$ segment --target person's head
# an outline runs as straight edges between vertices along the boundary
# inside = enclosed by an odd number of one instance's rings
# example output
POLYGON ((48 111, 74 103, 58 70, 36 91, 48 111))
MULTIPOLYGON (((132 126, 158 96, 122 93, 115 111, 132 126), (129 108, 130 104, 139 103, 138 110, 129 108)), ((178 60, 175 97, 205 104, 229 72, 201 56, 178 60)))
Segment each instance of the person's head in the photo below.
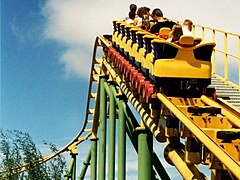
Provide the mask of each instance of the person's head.
POLYGON ((185 27, 190 31, 192 31, 193 22, 191 20, 187 19, 185 19, 183 23, 184 28, 185 27))
POLYGON ((177 41, 178 41, 183 34, 182 26, 179 24, 175 24, 172 29, 172 42, 177 41))
POLYGON ((141 18, 143 18, 144 12, 144 11, 143 7, 140 7, 137 11, 137 15, 141 18))
POLYGON ((129 12, 129 18, 133 20, 135 19, 135 13, 133 12, 129 12))
POLYGON ((158 20, 163 17, 163 15, 162 11, 158 8, 154 9, 152 12, 152 16, 153 20, 158 20))
POLYGON ((150 14, 150 8, 146 7, 143 7, 144 15, 147 15, 149 18, 150 14))
POLYGON ((136 4, 132 4, 128 7, 130 8, 130 12, 136 13, 137 9, 137 8, 136 4))

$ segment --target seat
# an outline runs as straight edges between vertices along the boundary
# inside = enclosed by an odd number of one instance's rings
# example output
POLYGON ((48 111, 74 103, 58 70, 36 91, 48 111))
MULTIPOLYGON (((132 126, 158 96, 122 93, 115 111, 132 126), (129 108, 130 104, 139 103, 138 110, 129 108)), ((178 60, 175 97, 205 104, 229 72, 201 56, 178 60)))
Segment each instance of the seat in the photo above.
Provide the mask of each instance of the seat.
POLYGON ((182 35, 179 40, 179 45, 184 46, 193 46, 194 44, 194 37, 192 36, 186 35, 182 35))
POLYGON ((123 39, 123 46, 124 54, 128 59, 129 57, 129 53, 131 46, 132 42, 131 37, 131 28, 135 27, 131 25, 126 25, 125 27, 125 31, 126 37, 127 38, 123 39))
POLYGON ((136 61, 135 60, 135 56, 134 56, 136 51, 137 51, 138 48, 137 37, 136 33, 140 30, 141 30, 140 28, 136 27, 133 28, 132 27, 130 31, 131 35, 130 34, 131 38, 131 43, 129 40, 130 46, 128 46, 129 50, 128 49, 129 53, 129 60, 132 62, 136 61))
POLYGON ((139 57, 139 60, 141 64, 141 67, 140 67, 145 76, 148 76, 150 66, 150 62, 153 57, 152 56, 152 46, 151 41, 154 39, 161 39, 155 35, 151 34, 147 34, 149 35, 144 35, 143 37, 144 41, 144 45, 145 49, 143 52, 144 53, 143 55, 139 57))
POLYGON ((159 32, 159 37, 165 39, 165 40, 169 38, 169 35, 171 31, 171 29, 167 27, 164 27, 160 29, 159 32))
POLYGON ((203 43, 196 45, 196 46, 193 50, 194 56, 196 59, 197 60, 205 61, 210 62, 211 62, 211 58, 213 50, 216 45, 216 43, 214 42, 205 42, 207 43, 203 43))
POLYGON ((144 41, 143 36, 149 34, 151 34, 146 31, 139 31, 135 34, 137 35, 138 47, 137 51, 135 53, 135 64, 139 69, 141 66, 141 59, 143 56, 145 52, 144 45, 144 41))

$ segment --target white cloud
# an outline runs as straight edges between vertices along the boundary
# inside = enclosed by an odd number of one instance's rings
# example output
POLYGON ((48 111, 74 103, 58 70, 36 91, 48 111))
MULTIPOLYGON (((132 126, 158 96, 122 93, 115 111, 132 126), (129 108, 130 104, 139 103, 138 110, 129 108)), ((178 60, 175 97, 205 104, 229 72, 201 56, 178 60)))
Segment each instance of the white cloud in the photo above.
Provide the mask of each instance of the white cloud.
POLYGON ((91 62, 91 58, 90 60, 88 54, 89 53, 87 50, 85 51, 80 48, 76 47, 74 47, 66 50, 63 54, 60 59, 60 63, 64 64, 65 77, 68 78, 74 75, 82 76, 86 76, 89 77, 89 71, 91 62))
MULTIPOLYGON (((42 10, 43 14, 46 19, 46 27, 44 31, 45 38, 59 42, 63 44, 67 47, 60 58, 60 62, 64 64, 65 73, 66 77, 73 76, 84 77, 88 77, 91 60, 92 52, 95 39, 98 34, 111 33, 112 24, 111 23, 113 16, 112 14, 120 14, 115 11, 111 11, 112 5, 107 7, 107 4, 111 4, 113 2, 101 1, 92 1, 70 0, 66 1, 48 0, 42 10)), ((119 6, 113 6, 115 9, 119 6)))

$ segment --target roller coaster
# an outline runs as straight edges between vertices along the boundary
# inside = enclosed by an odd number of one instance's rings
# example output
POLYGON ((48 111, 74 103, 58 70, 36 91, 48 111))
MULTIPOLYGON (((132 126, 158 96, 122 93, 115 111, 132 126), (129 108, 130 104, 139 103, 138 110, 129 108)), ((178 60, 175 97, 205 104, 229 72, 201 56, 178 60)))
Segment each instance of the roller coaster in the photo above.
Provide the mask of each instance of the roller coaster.
POLYGON ((137 154, 138 166, 138 180, 161 179, 172 179, 161 161, 165 161, 177 170, 183 179, 240 179, 240 86, 230 81, 228 69, 229 60, 236 60, 238 64, 238 78, 240 82, 240 35, 194 24, 193 32, 196 37, 200 34, 198 38, 183 36, 177 44, 166 42, 163 38, 169 34, 168 30, 162 29, 157 36, 117 20, 113 24, 113 35, 98 35, 94 45, 85 120, 82 127, 78 134, 64 147, 56 153, 29 164, 28 163, 6 170, 0 170, 0 179, 6 178, 12 173, 21 173, 32 167, 46 162, 64 152, 70 152, 71 157, 65 179, 76 179, 77 156, 79 151, 86 151, 86 147, 81 146, 82 142, 90 140, 88 151, 79 174, 78 179, 121 179, 126 179, 128 175, 126 167, 127 136, 137 154), (238 55, 231 54, 228 49, 230 35, 238 41, 237 48, 238 55), (153 147, 154 142, 164 144, 165 148, 156 152, 153 147), (217 74, 217 65, 220 61, 223 65, 223 76, 217 74), (223 49, 219 49, 216 37, 219 33, 223 38, 220 43, 223 44, 223 49), (210 177, 207 177, 201 167, 207 167, 210 172, 210 177), (212 38, 208 42, 207 38, 212 38), (160 153, 164 158, 160 158, 160 153))

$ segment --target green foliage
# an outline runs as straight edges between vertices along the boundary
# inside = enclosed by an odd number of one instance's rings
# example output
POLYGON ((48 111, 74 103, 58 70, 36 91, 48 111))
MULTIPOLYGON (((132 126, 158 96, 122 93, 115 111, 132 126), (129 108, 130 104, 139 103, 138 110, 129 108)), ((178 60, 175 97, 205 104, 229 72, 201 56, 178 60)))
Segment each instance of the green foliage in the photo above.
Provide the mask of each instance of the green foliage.
MULTIPOLYGON (((8 131, 5 133, 0 129, 0 177, 6 177, 3 179, 16 180, 22 179, 27 180, 59 180, 63 178, 63 173, 66 168, 66 163, 64 157, 60 155, 56 157, 45 163, 39 165, 35 165, 34 162, 42 158, 42 154, 36 147, 29 134, 21 132, 16 130, 12 131, 8 131), (23 164, 27 164, 26 168, 27 170, 21 173, 17 173, 20 169, 15 167, 23 165, 23 164), (6 170, 8 171, 1 171, 6 170)), ((45 142, 44 144, 49 147, 52 152, 53 153, 57 152, 57 148, 54 144, 45 142)))
MULTIPOLYGON (((66 168, 66 163, 62 156, 58 156, 54 158, 50 161, 49 162, 48 170, 50 178, 50 179, 59 180, 62 178, 62 174, 63 175, 66 168)), ((49 145, 51 151, 54 153, 58 151, 56 147, 57 146, 51 143, 47 143, 45 142, 46 145, 49 145)))

